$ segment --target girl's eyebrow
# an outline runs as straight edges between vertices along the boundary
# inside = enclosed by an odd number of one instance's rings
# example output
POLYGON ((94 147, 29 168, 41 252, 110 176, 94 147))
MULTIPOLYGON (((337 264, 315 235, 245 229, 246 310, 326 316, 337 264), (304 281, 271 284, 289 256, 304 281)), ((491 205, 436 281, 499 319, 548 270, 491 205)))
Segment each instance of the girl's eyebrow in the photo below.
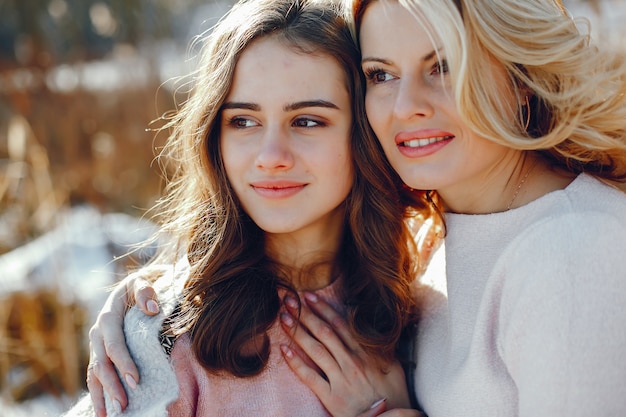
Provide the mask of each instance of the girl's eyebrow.
POLYGON ((292 103, 286 105, 283 109, 286 111, 292 111, 312 107, 318 107, 336 109, 340 109, 337 105, 331 102, 324 100, 318 99, 320 100, 311 100, 292 103))
POLYGON ((229 109, 242 109, 254 111, 260 111, 261 107, 257 104, 253 103, 241 102, 226 102, 222 104, 221 108, 222 110, 229 109))
MULTIPOLYGON (((285 105, 283 108, 284 111, 292 111, 301 109, 305 108, 316 107, 339 109, 337 105, 331 102, 324 100, 318 99, 320 100, 309 100, 292 103, 285 105)), ((255 103, 243 102, 225 102, 221 107, 222 110, 229 109, 241 109, 255 111, 261 111, 261 106, 255 103)))

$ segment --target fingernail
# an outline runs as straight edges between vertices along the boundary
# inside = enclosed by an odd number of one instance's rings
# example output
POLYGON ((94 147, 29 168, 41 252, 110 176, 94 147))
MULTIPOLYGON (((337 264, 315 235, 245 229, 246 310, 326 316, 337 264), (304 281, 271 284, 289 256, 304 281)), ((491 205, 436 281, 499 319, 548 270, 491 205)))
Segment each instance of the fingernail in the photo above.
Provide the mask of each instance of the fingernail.
POLYGON ((289 347, 285 345, 281 345, 280 348, 284 355, 288 358, 292 358, 293 356, 293 352, 289 347))
POLYGON ((308 292, 305 292, 304 295, 307 300, 313 303, 317 303, 319 300, 318 296, 316 294, 308 292))
POLYGON ((125 379, 129 387, 134 390, 137 386, 137 384, 135 380, 130 374, 126 374, 125 377, 125 379))
POLYGON ((148 311, 155 314, 159 312, 159 308, 157 303, 153 300, 152 299, 147 301, 147 307, 148 311))
POLYGON ((294 321, 291 316, 285 313, 282 313, 280 317, 282 322, 289 327, 293 327, 294 323, 294 321))
POLYGON ((370 409, 373 409, 377 407, 381 404, 387 400, 387 398, 382 398, 371 405, 370 409))
POLYGON ((122 412, 122 408, 120 403, 119 401, 115 399, 113 402, 113 407, 116 413, 120 413, 122 412))
POLYGON ((297 302, 296 299, 290 296, 286 296, 284 299, 285 304, 290 307, 294 309, 296 309, 299 307, 297 302))

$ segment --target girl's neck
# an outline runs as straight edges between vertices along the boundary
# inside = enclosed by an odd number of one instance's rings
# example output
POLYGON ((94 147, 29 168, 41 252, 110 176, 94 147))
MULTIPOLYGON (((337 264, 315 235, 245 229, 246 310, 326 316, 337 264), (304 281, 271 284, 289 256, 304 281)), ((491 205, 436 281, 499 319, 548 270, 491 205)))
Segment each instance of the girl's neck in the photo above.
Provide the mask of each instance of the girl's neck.
POLYGON ((333 282, 336 277, 335 261, 341 240, 341 229, 338 229, 324 233, 303 233, 298 235, 290 234, 268 234, 266 238, 266 250, 269 256, 280 265, 287 275, 291 285, 297 290, 315 290, 323 288, 333 282))

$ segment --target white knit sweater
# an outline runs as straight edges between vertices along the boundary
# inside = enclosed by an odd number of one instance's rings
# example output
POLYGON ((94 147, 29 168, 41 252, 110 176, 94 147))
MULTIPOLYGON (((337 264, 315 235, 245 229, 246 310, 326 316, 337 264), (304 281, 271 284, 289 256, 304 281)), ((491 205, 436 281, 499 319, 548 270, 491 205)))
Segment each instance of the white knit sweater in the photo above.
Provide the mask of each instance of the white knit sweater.
MULTIPOLYGON (((130 309, 124 318, 124 330, 129 351, 138 369, 141 380, 134 391, 124 383, 124 387, 128 395, 129 405, 122 414, 115 412, 109 397, 105 395, 108 417, 120 416, 129 417, 168 417, 167 406, 178 398, 178 386, 175 373, 162 346, 158 341, 163 321, 173 310, 176 304, 177 295, 181 293, 181 289, 188 272, 188 267, 186 263, 181 262, 176 265, 168 268, 160 267, 165 273, 155 284, 161 311, 155 316, 146 316, 135 306, 130 309)), ((86 393, 63 417, 95 417, 95 413, 90 396, 86 393)))
POLYGON ((418 336, 416 387, 418 399, 429 417, 459 417, 463 416, 524 417, 626 416, 626 195, 583 173, 564 190, 553 192, 525 206, 507 212, 485 215, 446 215, 447 233, 445 248, 434 255, 432 268, 425 276, 425 281, 442 282, 436 273, 445 261, 446 283, 440 296, 432 296, 418 336))

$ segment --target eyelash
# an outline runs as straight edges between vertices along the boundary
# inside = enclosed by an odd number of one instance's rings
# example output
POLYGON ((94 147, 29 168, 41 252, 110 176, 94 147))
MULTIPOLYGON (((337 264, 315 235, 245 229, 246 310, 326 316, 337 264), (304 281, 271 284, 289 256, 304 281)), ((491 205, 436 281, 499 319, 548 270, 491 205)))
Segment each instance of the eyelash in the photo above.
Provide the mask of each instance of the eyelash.
MULTIPOLYGON (((319 120, 314 119, 310 117, 298 117, 292 122, 292 126, 306 129, 318 127, 323 127, 327 125, 319 120), (313 123, 313 126, 305 126, 309 123, 313 123)), ((238 116, 232 118, 227 120, 227 125, 232 127, 236 129, 245 129, 253 126, 245 125, 249 122, 253 122, 250 119, 238 116)))
POLYGON ((368 68, 364 70, 364 74, 368 82, 373 82, 371 83, 377 84, 385 81, 376 81, 375 76, 387 73, 381 68, 375 67, 371 67, 373 68, 368 68))
POLYGON ((231 126, 236 129, 244 129, 249 127, 251 126, 244 125, 248 122, 251 122, 251 120, 243 117, 236 116, 228 120, 226 125, 231 126))
MULTIPOLYGON (((382 74, 389 74, 381 68, 375 67, 364 69, 364 74, 367 81, 376 84, 383 83, 388 80, 377 80, 376 77, 382 74)), ((447 60, 443 58, 441 61, 437 61, 431 68, 430 75, 441 74, 445 75, 449 72, 447 60)))
POLYGON ((300 118, 296 118, 292 124, 296 126, 296 127, 305 128, 310 128, 321 127, 325 126, 325 124, 318 120, 308 117, 298 117, 300 118), (314 123, 314 126, 303 126, 298 123, 304 122, 306 124, 310 122, 314 123))
POLYGON ((443 74, 447 74, 449 71, 448 64, 446 59, 442 59, 442 60, 435 63, 432 68, 432 73, 443 74))

